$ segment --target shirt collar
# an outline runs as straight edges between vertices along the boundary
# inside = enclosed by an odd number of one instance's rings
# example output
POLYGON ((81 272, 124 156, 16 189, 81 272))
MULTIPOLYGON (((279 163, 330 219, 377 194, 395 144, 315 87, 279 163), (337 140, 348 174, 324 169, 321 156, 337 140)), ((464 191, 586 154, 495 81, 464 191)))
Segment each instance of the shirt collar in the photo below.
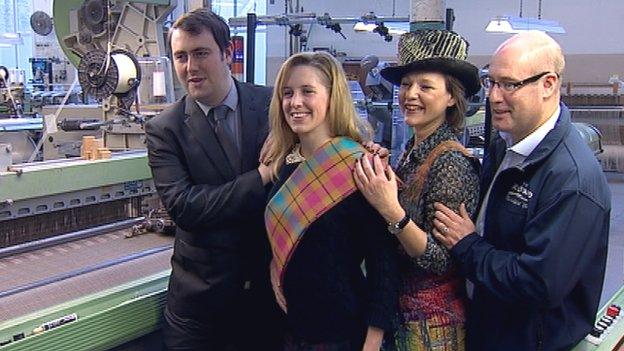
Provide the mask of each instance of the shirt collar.
MULTIPOLYGON (((224 105, 229 106, 230 110, 235 111, 238 104, 238 96, 233 79, 230 76, 230 88, 227 95, 224 99, 219 105, 224 105)), ((209 114, 207 113, 215 106, 210 106, 200 102, 200 101, 196 100, 196 102, 200 108, 201 108, 205 115, 209 114)))
POLYGON ((551 116, 539 127, 525 138, 515 144, 512 145, 513 141, 510 133, 506 132, 499 132, 500 136, 505 140, 508 150, 510 150, 525 157, 529 156, 538 145, 554 127, 560 113, 560 106, 557 106, 557 108, 551 116))

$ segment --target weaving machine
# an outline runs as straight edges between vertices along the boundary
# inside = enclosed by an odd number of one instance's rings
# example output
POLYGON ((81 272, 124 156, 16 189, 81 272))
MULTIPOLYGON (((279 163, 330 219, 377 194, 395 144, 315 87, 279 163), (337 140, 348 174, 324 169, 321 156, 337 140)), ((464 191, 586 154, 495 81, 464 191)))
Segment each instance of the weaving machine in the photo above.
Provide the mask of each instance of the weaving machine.
MULTIPOLYGON (((168 232, 172 224, 161 211, 147 162, 142 126, 146 118, 163 108, 145 105, 140 112, 137 104, 152 102, 157 89, 147 102, 138 86, 147 83, 152 86, 141 63, 153 56, 159 64, 164 51, 163 22, 176 5, 176 0, 107 1, 103 0, 58 0, 53 3, 55 32, 69 60, 76 66, 83 91, 97 99, 101 104, 102 118, 97 120, 54 121, 64 131, 100 130, 103 137, 103 159, 89 160, 82 158, 50 160, 36 163, 10 164, 0 170, 0 315, 0 350, 105 350, 116 347, 153 331, 159 327, 168 279, 173 238, 156 232, 168 232)), ((52 132, 46 139, 57 139, 52 132)), ((156 94, 164 95, 162 88, 156 94)))
POLYGON ((141 222, 141 207, 155 198, 155 192, 144 150, 114 154, 110 159, 91 161, 81 159, 45 162, 13 166, 10 171, 0 173, 0 274, 3 278, 0 284, 0 345, 3 350, 26 350, 51 349, 46 339, 57 340, 60 349, 104 350, 142 335, 157 328, 167 282, 172 238, 154 233, 129 237, 133 226, 141 222), (32 332, 44 323, 71 313, 77 314, 77 319, 60 328, 39 333, 32 332), (83 346, 76 346, 70 327, 79 329, 83 346), (120 331, 119 320, 114 313, 127 313, 120 331), (133 311, 134 304, 152 306, 133 311), (98 324, 98 330, 83 325, 90 322, 98 324))

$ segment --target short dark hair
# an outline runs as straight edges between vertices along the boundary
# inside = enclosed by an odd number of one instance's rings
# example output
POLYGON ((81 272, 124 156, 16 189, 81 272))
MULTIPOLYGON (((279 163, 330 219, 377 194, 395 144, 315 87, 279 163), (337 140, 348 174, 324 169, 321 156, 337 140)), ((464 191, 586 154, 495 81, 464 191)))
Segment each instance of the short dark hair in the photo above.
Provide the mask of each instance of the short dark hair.
POLYGON ((177 19, 169 30, 168 37, 169 44, 171 44, 171 39, 173 31, 176 29, 182 30, 193 35, 200 35, 205 29, 212 34, 222 54, 229 44, 231 39, 230 36, 230 30, 225 20, 220 16, 208 9, 204 8, 199 8, 184 14, 177 19))

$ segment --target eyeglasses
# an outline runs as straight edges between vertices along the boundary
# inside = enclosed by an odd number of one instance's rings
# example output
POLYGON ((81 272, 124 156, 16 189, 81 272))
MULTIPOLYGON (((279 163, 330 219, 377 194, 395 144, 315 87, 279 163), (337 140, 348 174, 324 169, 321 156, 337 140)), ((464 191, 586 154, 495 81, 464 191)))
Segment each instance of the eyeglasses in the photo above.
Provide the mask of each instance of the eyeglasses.
MULTIPOLYGON (((537 81, 544 76, 550 73, 550 71, 546 71, 517 82, 510 82, 494 81, 491 77, 487 76, 482 77, 481 80, 482 84, 485 89, 490 90, 496 85, 501 89, 506 92, 513 92, 528 84, 533 83, 537 81)), ((560 76, 556 73, 557 77, 560 76)))

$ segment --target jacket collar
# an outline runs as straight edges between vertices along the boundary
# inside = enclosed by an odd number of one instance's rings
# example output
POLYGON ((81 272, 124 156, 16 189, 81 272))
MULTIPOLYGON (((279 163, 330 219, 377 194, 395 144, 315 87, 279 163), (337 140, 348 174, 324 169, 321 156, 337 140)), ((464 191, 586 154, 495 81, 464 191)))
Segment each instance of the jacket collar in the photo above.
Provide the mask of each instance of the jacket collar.
POLYGON ((445 122, 431 134, 414 147, 415 140, 415 136, 413 136, 408 140, 405 156, 401 158, 401 162, 399 165, 408 163, 412 163, 416 165, 420 165, 434 148, 438 146, 442 142, 448 140, 455 140, 456 137, 449 125, 445 122))
MULTIPOLYGON (((554 128, 548 132, 544 138, 531 153, 520 165, 516 167, 522 171, 535 165, 547 158, 569 133, 572 126, 570 113, 567 107, 562 103, 560 103, 560 113, 554 128)), ((496 164, 498 165, 504 156, 506 145, 505 141, 498 135, 494 141, 495 145, 496 153, 498 157, 496 164)))
POLYGON ((243 88, 242 84, 234 80, 238 93, 238 103, 241 126, 241 137, 242 135, 241 146, 242 171, 245 172, 258 167, 258 156, 262 145, 259 143, 258 136, 265 131, 262 120, 268 118, 268 103, 258 104, 262 102, 257 100, 251 88, 243 88))
MULTIPOLYGON (((247 88, 235 79, 233 79, 238 95, 238 112, 241 118, 242 148, 241 146, 242 172, 246 172, 257 167, 258 163, 258 157, 260 145, 258 145, 258 136, 261 132, 263 111, 258 111, 259 107, 254 95, 252 89, 247 88)), ((185 122, 192 134, 207 156, 211 159, 222 176, 227 179, 233 179, 236 175, 220 148, 215 134, 206 116, 194 99, 186 94, 184 104, 185 122)))
POLYGON ((521 166, 521 168, 525 168, 541 162, 549 156, 553 152, 569 133, 572 127, 571 122, 571 116, 567 107, 562 103, 560 103, 561 112, 554 128, 551 130, 526 159, 521 166))

